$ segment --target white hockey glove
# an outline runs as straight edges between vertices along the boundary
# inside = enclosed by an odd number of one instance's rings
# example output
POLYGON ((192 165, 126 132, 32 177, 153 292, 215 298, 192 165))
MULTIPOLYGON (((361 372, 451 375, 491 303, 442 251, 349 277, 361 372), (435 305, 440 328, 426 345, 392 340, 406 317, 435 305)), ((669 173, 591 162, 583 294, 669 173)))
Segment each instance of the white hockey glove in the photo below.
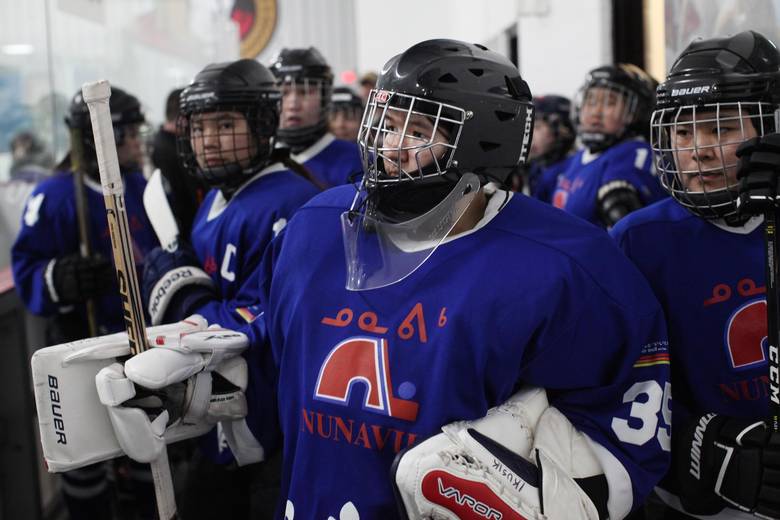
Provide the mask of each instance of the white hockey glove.
MULTIPOLYGON (((591 498, 574 479, 600 476, 602 471, 583 434, 579 433, 557 409, 549 407, 544 389, 526 388, 516 394, 505 403, 488 411, 486 417, 473 421, 461 421, 444 426, 441 433, 398 455, 394 464, 394 481, 400 508, 412 519, 428 518, 456 520, 494 518, 531 520, 544 519, 599 519, 599 511, 591 498)), ((606 511, 606 479, 603 483, 603 507, 606 511)))
POLYGON ((106 407, 117 439, 124 452, 131 458, 140 462, 151 462, 159 456, 166 442, 164 435, 167 429, 190 425, 212 425, 220 421, 232 421, 242 419, 246 414, 246 401, 244 395, 248 378, 246 362, 239 354, 248 346, 248 339, 244 334, 211 326, 206 330, 178 335, 161 335, 154 338, 154 347, 126 361, 124 365, 116 363, 102 369, 95 378, 99 399, 106 407))

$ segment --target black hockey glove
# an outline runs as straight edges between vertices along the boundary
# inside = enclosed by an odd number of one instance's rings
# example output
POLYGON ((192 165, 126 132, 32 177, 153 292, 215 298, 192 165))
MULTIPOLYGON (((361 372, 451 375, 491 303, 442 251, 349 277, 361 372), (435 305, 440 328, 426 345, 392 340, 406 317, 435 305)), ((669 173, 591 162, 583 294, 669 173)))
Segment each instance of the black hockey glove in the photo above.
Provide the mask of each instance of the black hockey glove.
POLYGON ((741 214, 746 215, 757 215, 762 214, 776 205, 778 196, 778 175, 780 175, 780 134, 776 133, 750 139, 741 144, 736 152, 739 161, 737 175, 739 182, 739 192, 738 207, 741 214))
POLYGON ((112 264, 106 259, 98 255, 85 258, 78 254, 74 254, 56 259, 51 269, 51 281, 55 294, 50 294, 51 298, 62 304, 68 304, 81 303, 107 292, 116 289, 116 276, 112 264))
POLYGON ((780 519, 780 434, 771 434, 765 422, 708 414, 693 421, 678 434, 675 441, 676 469, 680 487, 680 498, 687 511, 694 514, 715 514, 725 507, 730 507, 751 513, 761 518, 780 519))
POLYGON ((142 284, 142 297, 147 306, 153 325, 179 321, 196 312, 199 307, 217 296, 213 281, 199 266, 199 260, 189 245, 180 243, 178 249, 171 253, 159 247, 154 249, 146 256, 142 284))

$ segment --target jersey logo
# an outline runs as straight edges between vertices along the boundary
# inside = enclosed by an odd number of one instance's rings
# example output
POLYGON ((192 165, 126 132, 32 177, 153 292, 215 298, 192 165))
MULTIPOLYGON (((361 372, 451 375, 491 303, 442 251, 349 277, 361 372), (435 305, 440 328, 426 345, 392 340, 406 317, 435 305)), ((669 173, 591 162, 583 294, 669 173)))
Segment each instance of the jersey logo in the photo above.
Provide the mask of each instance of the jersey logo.
POLYGON ((235 257, 237 249, 235 245, 228 243, 225 250, 220 271, 221 276, 226 280, 230 282, 235 281, 236 277, 235 272, 230 270, 231 260, 235 257))
POLYGON ((349 406, 350 397, 354 391, 359 392, 359 386, 363 391, 362 408, 367 411, 408 421, 416 421, 419 404, 409 399, 416 393, 416 386, 410 382, 405 382, 398 386, 399 395, 404 398, 396 397, 393 392, 388 356, 387 340, 364 337, 352 337, 338 344, 327 356, 320 369, 314 393, 314 399, 333 403, 343 406, 349 406))
POLYGON ((724 339, 731 366, 738 370, 752 367, 766 362, 767 334, 766 307, 766 300, 762 299, 754 300, 743 305, 734 312, 727 322, 724 339))
POLYGON ((28 201, 26 209, 24 216, 24 221, 27 226, 31 227, 35 225, 39 219, 39 215, 40 209, 44 199, 45 195, 44 193, 39 193, 38 195, 31 197, 28 201))
POLYGON ((552 202, 553 206, 560 209, 564 209, 568 198, 568 192, 560 189, 559 189, 554 192, 552 202))

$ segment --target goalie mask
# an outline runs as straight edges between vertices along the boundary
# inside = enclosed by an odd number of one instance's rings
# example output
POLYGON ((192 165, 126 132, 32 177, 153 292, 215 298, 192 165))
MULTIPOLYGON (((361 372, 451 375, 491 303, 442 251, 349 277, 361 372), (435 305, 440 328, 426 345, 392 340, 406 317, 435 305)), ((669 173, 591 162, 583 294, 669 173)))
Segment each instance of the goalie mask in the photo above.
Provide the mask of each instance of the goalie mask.
POLYGON ((672 67, 666 80, 657 89, 657 106, 651 120, 651 140, 656 162, 656 170, 664 187, 674 199, 693 213, 707 219, 723 218, 738 223, 736 200, 738 195, 736 148, 747 139, 775 131, 774 112, 778 107, 778 90, 780 86, 780 55, 774 44, 756 32, 746 31, 731 37, 693 41, 682 53, 672 67))
POLYGON ((632 64, 618 64, 599 67, 589 72, 583 85, 575 96, 573 122, 580 140, 591 152, 600 152, 624 139, 638 135, 646 135, 648 120, 653 109, 654 93, 656 82, 646 72, 632 64))
POLYGON ((482 185, 492 181, 502 186, 517 166, 526 161, 533 127, 533 108, 529 89, 516 68, 507 58, 480 45, 442 39, 422 42, 390 60, 380 73, 376 87, 369 95, 358 138, 364 172, 363 184, 350 210, 341 216, 347 259, 348 275, 347 288, 353 290, 376 288, 397 282, 414 272, 450 233, 482 185))
POLYGON ((276 87, 273 75, 261 63, 248 59, 242 59, 237 61, 207 65, 180 95, 180 116, 177 122, 177 149, 185 167, 194 175, 212 187, 231 192, 269 163, 274 144, 274 137, 279 116, 280 93, 276 87))
MULTIPOLYGON (((66 125, 70 131, 70 166, 96 178, 98 174, 97 158, 93 133, 89 110, 80 89, 72 99, 68 112, 64 119, 66 125)), ((109 104, 115 141, 118 148, 124 144, 128 135, 138 139, 139 126, 145 124, 145 118, 138 99, 119 87, 112 86, 109 104)), ((141 166, 133 161, 122 160, 121 153, 119 159, 122 170, 136 169, 141 166)))
POLYGON ((314 143, 328 131, 328 115, 331 105, 331 97, 333 81, 333 75, 330 67, 317 49, 312 46, 307 49, 282 49, 272 62, 269 68, 276 78, 283 95, 281 118, 278 133, 279 140, 289 147, 294 153, 298 153, 314 143))

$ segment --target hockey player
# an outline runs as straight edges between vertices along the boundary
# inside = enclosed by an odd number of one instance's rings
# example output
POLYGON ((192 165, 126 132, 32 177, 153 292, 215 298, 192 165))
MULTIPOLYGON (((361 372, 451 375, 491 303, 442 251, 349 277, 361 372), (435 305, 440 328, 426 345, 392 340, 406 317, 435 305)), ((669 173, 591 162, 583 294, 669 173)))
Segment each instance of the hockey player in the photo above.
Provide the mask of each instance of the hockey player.
POLYGON ((317 49, 311 47, 307 49, 282 49, 272 62, 269 68, 277 78, 283 94, 281 114, 278 133, 279 142, 291 150, 293 159, 307 168, 313 173, 323 187, 329 187, 357 181, 362 172, 357 144, 336 139, 328 130, 328 115, 332 105, 332 91, 333 75, 330 67, 317 49))
POLYGON ((774 44, 758 33, 747 31, 731 37, 693 41, 675 61, 665 82, 658 89, 656 112, 652 114, 651 131, 657 171, 671 198, 630 214, 610 231, 620 246, 646 276, 666 313, 671 347, 674 395, 672 468, 656 490, 666 510, 653 518, 780 518, 780 436, 771 435, 764 420, 768 412, 764 246, 762 220, 738 208, 738 176, 744 176, 747 190, 764 188, 765 175, 780 165, 775 133, 774 112, 780 105, 780 55, 774 44), (738 160, 744 165, 738 174, 738 160))
MULTIPOLYGON (((173 252, 157 249, 150 254, 143 282, 144 297, 154 324, 176 322, 194 313, 200 314, 210 322, 236 328, 253 320, 260 313, 258 281, 253 277, 266 246, 284 227, 297 208, 318 192, 310 173, 285 155, 286 150, 274 147, 279 115, 280 94, 273 75, 256 60, 244 59, 233 62, 212 64, 203 69, 182 93, 178 149, 189 172, 212 187, 194 218, 191 249, 186 244, 173 252)), ((205 448, 206 459, 195 465, 199 475, 209 474, 219 478, 220 489, 233 499, 227 501, 233 509, 226 511, 227 504, 207 503, 190 488, 184 509, 190 517, 207 518, 216 514, 215 507, 228 516, 245 514, 249 496, 237 497, 248 483, 247 476, 210 464, 215 462, 225 465, 233 459, 222 437, 214 436, 200 444, 205 448)))
POLYGON ((567 168, 575 139, 575 133, 570 119, 571 103, 569 99, 554 95, 533 98, 535 113, 533 138, 529 153, 529 165, 522 169, 523 177, 516 180, 514 191, 521 189, 526 194, 550 204, 557 182, 558 176, 567 168))
MULTIPOLYGON (((366 172, 360 192, 349 186, 329 190, 306 204, 269 248, 260 273, 265 313, 250 329, 256 340, 268 339, 271 350, 258 343, 249 355, 255 369, 250 378, 248 424, 258 439, 268 439, 278 416, 284 436, 283 513, 286 518, 395 518, 393 486, 410 518, 440 514, 467 517, 467 509, 523 518, 622 518, 639 503, 666 470, 669 431, 666 339, 662 313, 645 282, 603 233, 540 202, 502 190, 489 192, 483 186, 492 181, 502 186, 527 153, 533 112, 529 89, 509 60, 480 46, 449 40, 432 40, 416 45, 388 62, 370 99, 359 139, 366 172), (277 383, 278 411, 267 410, 276 395, 263 388, 269 378, 277 383), (272 352, 272 368, 258 361, 272 352)), ((245 462, 274 448, 266 442, 246 451, 248 436, 228 438, 238 459, 245 462)))
POLYGON ((257 313, 258 291, 254 284, 246 285, 258 265, 266 244, 284 227, 296 209, 318 192, 308 172, 289 160, 282 149, 274 149, 276 127, 278 123, 280 95, 273 76, 265 67, 253 60, 244 59, 233 62, 212 64, 203 69, 182 93, 178 149, 189 172, 211 187, 193 222, 192 245, 196 258, 186 245, 174 252, 155 250, 150 256, 143 282, 145 294, 153 324, 176 322, 196 312, 210 321, 226 326, 250 322, 257 313), (295 172, 276 160, 282 160, 299 171, 295 172))
MULTIPOLYGON (((89 336, 86 301, 93 300, 96 333, 103 334, 124 330, 123 311, 111 258, 112 252, 89 112, 80 91, 73 98, 65 121, 71 132, 71 150, 58 167, 54 176, 42 182, 29 197, 23 217, 21 229, 12 248, 12 266, 17 291, 28 310, 34 314, 53 318, 53 325, 48 332, 47 339, 52 345, 89 336), (83 191, 87 238, 92 250, 92 256, 82 256, 77 209, 77 189, 83 191), (74 183, 75 168, 83 175, 83 187, 74 183)), ((125 201, 139 275, 145 255, 158 244, 143 208, 141 197, 146 183, 140 170, 143 156, 139 126, 145 121, 138 98, 117 87, 113 87, 109 105, 114 126, 118 160, 125 187, 125 201)), ((71 519, 110 519, 110 492, 104 464, 64 473, 63 488, 71 519)), ((153 510, 153 501, 149 501, 149 510, 153 510)))
POLYGON ((333 89, 332 100, 332 106, 329 117, 329 130, 336 138, 351 142, 355 142, 357 138, 363 111, 362 101, 352 89, 348 87, 337 87, 333 89))
POLYGON ((652 153, 644 137, 653 105, 655 81, 638 67, 628 64, 600 66, 590 72, 575 101, 574 123, 579 138, 584 148, 573 157, 564 172, 559 176, 553 196, 553 205, 602 227, 609 228, 628 213, 662 198, 665 193, 651 173, 652 153))

